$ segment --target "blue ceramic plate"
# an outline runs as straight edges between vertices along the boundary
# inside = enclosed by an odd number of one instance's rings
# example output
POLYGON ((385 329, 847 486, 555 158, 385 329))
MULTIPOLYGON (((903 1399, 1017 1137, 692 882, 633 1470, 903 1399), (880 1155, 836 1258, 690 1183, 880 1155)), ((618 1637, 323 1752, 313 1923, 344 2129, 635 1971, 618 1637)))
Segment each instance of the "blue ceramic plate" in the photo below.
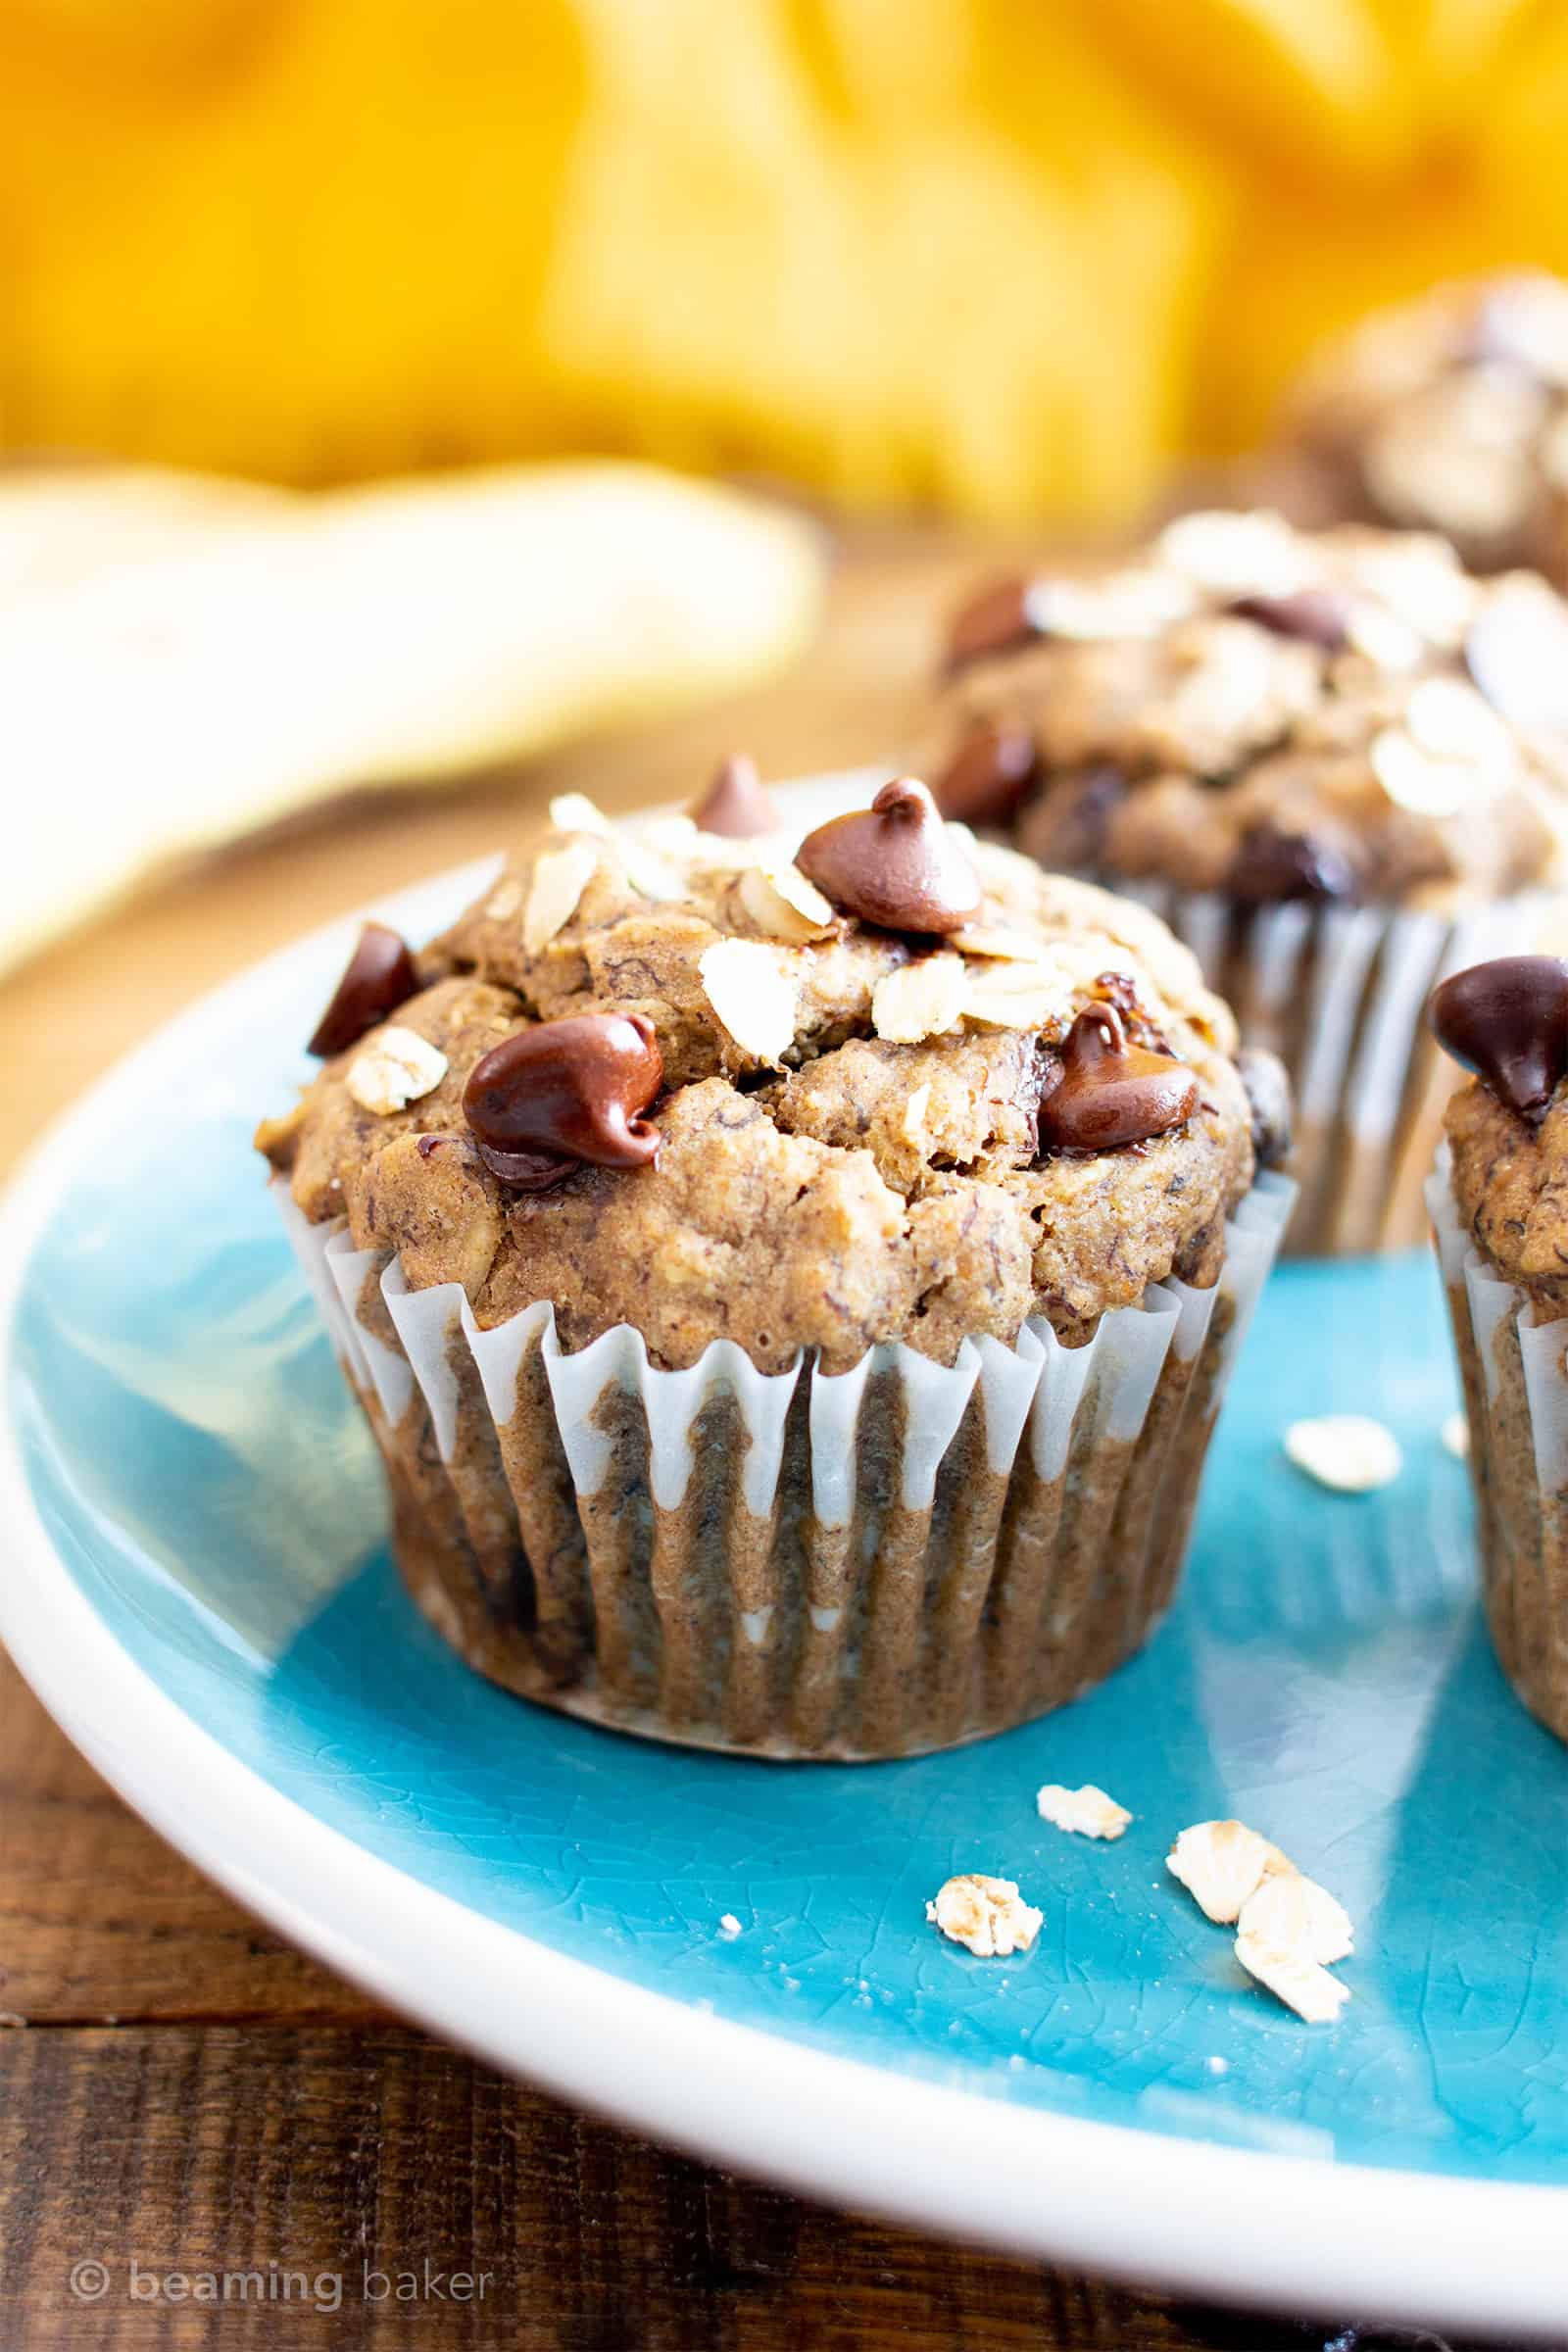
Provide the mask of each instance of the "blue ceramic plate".
MULTIPOLYGON (((0 1475, 8 1542, 0 1628, 63 1726, 136 1806, 257 1912, 388 1999, 493 2058, 689 2147, 841 2201, 1203 2291, 1454 2324, 1551 2325, 1568 2313, 1568 1756, 1516 1706, 1492 1660, 1477 1612, 1466 1480, 1438 1434, 1455 1398, 1435 1276, 1424 1257, 1284 1270, 1266 1293, 1222 1424, 1184 1596, 1153 1645, 1098 1693, 1041 1724, 948 1756, 870 1768, 771 1765, 640 1744, 511 1699, 469 1675, 404 1599, 387 1552, 377 1466, 263 1188, 249 1131, 308 1068, 298 1050, 353 937, 351 924, 303 944, 203 1004, 110 1078, 43 1148, 6 1205, 10 1440, 0 1475), (1232 1813, 1261 1829, 1347 1903, 1358 1930, 1343 2022, 1309 2030, 1257 1990, 1162 1863, 1179 1827, 1232 1813), (1398 1433, 1404 1475, 1377 1497, 1335 1498, 1283 1461, 1283 1425, 1328 1408, 1371 1411, 1398 1433), (1047 1917, 1029 1956, 985 1964, 937 1938, 923 1905, 950 1872, 975 1867, 1016 1877, 1047 1917), (1065 1838, 1035 1816, 1039 1784, 1103 1785, 1137 1815, 1116 1845, 1065 1838)), ((469 872, 378 910, 420 937, 476 884, 469 872)))

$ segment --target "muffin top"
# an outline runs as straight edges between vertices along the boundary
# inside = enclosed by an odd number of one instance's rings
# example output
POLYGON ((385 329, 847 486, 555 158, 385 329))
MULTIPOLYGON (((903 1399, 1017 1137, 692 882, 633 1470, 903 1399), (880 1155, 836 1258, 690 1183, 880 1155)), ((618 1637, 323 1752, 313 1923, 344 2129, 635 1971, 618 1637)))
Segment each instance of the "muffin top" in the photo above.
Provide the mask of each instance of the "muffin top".
POLYGON ((1446 1115, 1454 1197, 1478 1249, 1502 1278, 1526 1288, 1551 1320, 1568 1311, 1568 962, 1553 956, 1530 955, 1495 959, 1452 975, 1432 994, 1428 1019, 1441 1045, 1472 1077, 1450 1100, 1446 1115))
POLYGON ((1009 1341, 1038 1313, 1072 1345, 1168 1274, 1211 1286, 1223 1257, 1223 1223, 1262 1158, 1281 1156, 1278 1065, 1254 1071, 1255 1112, 1235 1054, 1235 1026, 1186 950, 1148 912, 942 823, 924 787, 905 779, 805 838, 783 826, 746 764, 731 762, 692 816, 612 823, 573 795, 442 938, 413 958, 393 933, 369 926, 312 1043, 325 1063, 293 1111, 262 1125, 257 1142, 312 1221, 346 1216, 357 1246, 396 1251, 412 1286, 460 1282, 485 1327, 548 1298, 568 1351, 623 1321, 640 1330, 656 1363, 683 1368, 723 1336, 771 1372, 814 1347, 827 1370, 844 1370, 876 1342, 898 1340, 948 1363, 968 1334, 1009 1341))
POLYGON ((1442 531, 1479 572, 1533 565, 1561 583, 1568 565, 1568 283, 1541 271, 1515 271, 1444 286, 1411 303, 1379 313, 1325 350, 1294 391, 1282 421, 1279 453, 1293 507, 1305 519, 1360 519, 1442 531))
POLYGON ((1223 892, 1248 903, 1378 900, 1444 907, 1556 879, 1568 835, 1568 608, 1534 574, 1475 580, 1440 539, 1348 526, 1312 534, 1268 514, 1209 512, 1180 516, 1125 566, 1102 577, 1012 579, 981 594, 958 615, 952 631, 939 725, 937 797, 950 816, 1004 830, 1048 866, 1223 892))

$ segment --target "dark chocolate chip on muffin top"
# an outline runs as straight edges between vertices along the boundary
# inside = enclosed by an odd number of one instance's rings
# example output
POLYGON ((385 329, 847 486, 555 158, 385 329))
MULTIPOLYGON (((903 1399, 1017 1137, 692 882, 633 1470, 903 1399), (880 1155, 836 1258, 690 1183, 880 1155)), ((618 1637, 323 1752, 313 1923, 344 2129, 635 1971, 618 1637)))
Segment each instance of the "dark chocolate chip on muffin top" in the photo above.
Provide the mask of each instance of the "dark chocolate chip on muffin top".
POLYGON ((1568 1300, 1568 964, 1548 955, 1528 955, 1494 959, 1450 975, 1434 992, 1427 1010, 1437 1040, 1473 1080, 1450 1100, 1446 1117, 1453 1194, 1477 1245, 1500 1275, 1529 1289, 1553 1317, 1568 1300))

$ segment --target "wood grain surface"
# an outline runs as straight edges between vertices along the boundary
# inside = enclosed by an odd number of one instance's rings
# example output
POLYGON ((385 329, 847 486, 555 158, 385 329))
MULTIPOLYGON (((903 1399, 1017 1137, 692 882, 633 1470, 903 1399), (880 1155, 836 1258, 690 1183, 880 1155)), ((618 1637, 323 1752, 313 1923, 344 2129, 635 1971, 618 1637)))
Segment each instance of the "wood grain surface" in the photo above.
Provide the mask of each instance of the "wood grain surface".
MULTIPOLYGON (((1360 2315, 1327 2312, 1313 2325, 1206 2311, 951 2246, 739 2181, 574 2113, 407 2029, 248 1919, 130 1814, 64 1741, 2 1657, 0 1664, 0 2352, 136 2352, 192 2347, 443 2352, 504 2346, 615 2352, 1277 2352, 1323 2344, 1360 2315), (96 2300, 72 2292, 72 2266, 98 2262, 108 2277, 96 2300)), ((891 533, 863 536, 840 563, 830 629, 794 678, 724 709, 432 798, 381 797, 167 882, 0 984, 0 1165, 13 1164, 47 1120, 144 1033, 231 971, 363 899, 501 844, 556 790, 586 789, 611 808, 691 792, 725 751, 749 748, 771 775, 887 756, 912 737, 935 611, 1012 550, 891 533)))

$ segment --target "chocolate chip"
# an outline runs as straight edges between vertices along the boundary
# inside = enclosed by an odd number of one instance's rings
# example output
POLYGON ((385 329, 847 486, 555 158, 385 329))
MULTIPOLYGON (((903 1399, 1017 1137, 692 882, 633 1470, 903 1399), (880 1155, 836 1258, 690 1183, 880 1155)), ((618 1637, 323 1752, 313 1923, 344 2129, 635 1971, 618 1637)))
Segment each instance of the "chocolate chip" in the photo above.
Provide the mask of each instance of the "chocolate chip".
POLYGON ((1095 871, 1104 852, 1112 816, 1127 797, 1129 785, 1122 771, 1104 762, 1053 785, 1044 810, 1049 823, 1034 852, 1055 869, 1068 872, 1095 871))
POLYGON ((951 673, 977 660, 1012 650, 1043 635, 1033 582, 1020 576, 998 581, 976 594, 958 612, 950 629, 947 651, 947 667, 951 673))
POLYGON ((1524 956, 1494 959, 1452 974, 1433 992, 1427 1010, 1428 1023, 1441 1046, 1462 1067, 1476 1074, 1500 1102, 1532 1125, 1539 1125, 1568 1068, 1568 963, 1547 956, 1524 956))
POLYGON ((755 760, 744 755, 734 755, 723 760, 704 794, 688 806, 686 813, 706 833, 736 839, 754 838, 779 829, 782 821, 778 808, 761 783, 755 760))
POLYGON ((1161 1054, 1170 1055, 1169 1042, 1142 1005, 1137 994, 1136 984, 1128 973, 1109 969, 1098 976, 1093 984, 1094 994, 1109 1004, 1121 1018, 1125 1031, 1132 1042, 1161 1054))
POLYGON ((1288 1073, 1278 1055, 1261 1048, 1244 1048, 1237 1055, 1236 1066, 1248 1099, 1250 1116, 1250 1132, 1255 1164, 1262 1171, 1281 1167, 1289 1157, 1293 1141, 1293 1097, 1288 1073))
POLYGON ((869 809, 854 811, 825 823, 808 836, 797 853, 796 865, 839 908, 886 929, 923 935, 944 935, 960 929, 978 910, 982 893, 972 863, 943 822, 927 788, 915 779, 902 778, 881 787, 869 809))
POLYGON ((1196 1074, 1182 1063, 1128 1044, 1120 1016, 1109 1004, 1087 1006, 1076 1018, 1061 1045, 1061 1076, 1040 1104, 1039 1135, 1041 1148, 1098 1152, 1144 1143, 1184 1123, 1198 1107, 1200 1092, 1196 1074))
POLYGON ((1255 594, 1236 599, 1228 609, 1236 616, 1250 620, 1277 635, 1308 642, 1331 654, 1343 650, 1348 640, 1348 600, 1330 588, 1306 587, 1291 593, 1277 595, 1255 594))
POLYGON ((563 1181, 583 1163, 570 1155, 523 1151, 506 1152, 486 1146, 475 1138, 475 1149, 487 1168, 510 1190, 532 1193, 546 1191, 563 1181))
POLYGON ((1501 715, 1517 726, 1568 732, 1568 608, 1544 586, 1510 585, 1509 591, 1498 591, 1488 600, 1467 631, 1464 648, 1466 665, 1477 688, 1501 715))
POLYGON ((1036 746, 1030 730, 986 719, 970 728, 936 786, 936 801, 945 817, 974 825, 1004 825, 1011 817, 1035 774, 1037 765, 1036 746))
POLYGON ((1225 880, 1230 895, 1250 905, 1304 900, 1333 901, 1356 897, 1356 877, 1349 859, 1336 847, 1311 834, 1293 834, 1266 822, 1250 828, 1239 846, 1225 880))
POLYGON ((570 1016, 515 1032, 476 1062, 464 1092, 464 1110, 477 1150, 486 1166, 506 1185, 537 1191, 558 1181, 578 1161, 619 1169, 645 1164, 657 1158, 661 1136, 639 1115, 653 1102, 662 1082, 662 1061, 652 1022, 643 1014, 595 1013, 570 1016))
POLYGON ((419 981, 410 950, 397 932, 377 921, 364 924, 358 943, 307 1048, 312 1054, 325 1059, 347 1050, 419 990, 419 981))
POLYGON ((1116 970, 1107 970, 1098 976, 1093 985, 1098 995, 1112 1005, 1124 1022, 1136 1016, 1138 1009, 1136 984, 1130 974, 1116 970))

